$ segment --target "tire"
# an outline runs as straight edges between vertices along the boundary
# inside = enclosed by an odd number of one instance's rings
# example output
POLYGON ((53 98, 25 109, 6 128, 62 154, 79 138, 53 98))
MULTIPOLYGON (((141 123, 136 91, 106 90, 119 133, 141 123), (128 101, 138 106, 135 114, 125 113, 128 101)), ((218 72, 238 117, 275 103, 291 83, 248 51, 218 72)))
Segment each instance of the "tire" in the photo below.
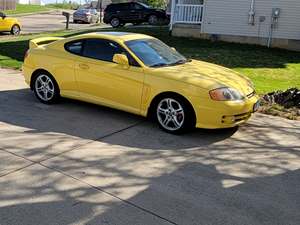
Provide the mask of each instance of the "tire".
POLYGON ((195 114, 193 109, 189 102, 183 97, 174 95, 175 96, 165 96, 159 99, 155 106, 154 115, 157 122, 160 128, 165 131, 172 134, 181 134, 186 132, 190 130, 195 127, 195 114))
POLYGON ((114 28, 116 28, 120 26, 121 24, 121 22, 119 18, 115 17, 110 20, 110 25, 114 28))
POLYGON ((19 26, 20 25, 16 25, 16 24, 12 26, 10 33, 13 35, 19 35, 21 31, 21 30, 19 26))
POLYGON ((148 19, 148 23, 151 25, 155 25, 158 24, 158 17, 155 15, 150 15, 148 19))
POLYGON ((45 71, 41 72, 40 72, 34 76, 33 85, 33 90, 35 94, 35 95, 39 101, 45 104, 51 104, 55 103, 59 100, 60 96, 60 91, 56 81, 55 80, 50 74, 45 71))

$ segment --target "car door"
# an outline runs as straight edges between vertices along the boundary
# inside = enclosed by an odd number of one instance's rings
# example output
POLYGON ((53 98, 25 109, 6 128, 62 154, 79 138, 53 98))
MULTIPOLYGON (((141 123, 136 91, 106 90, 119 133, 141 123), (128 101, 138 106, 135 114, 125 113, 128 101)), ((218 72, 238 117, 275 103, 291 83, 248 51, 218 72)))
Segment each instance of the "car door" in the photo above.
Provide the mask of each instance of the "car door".
POLYGON ((119 4, 116 10, 116 16, 122 20, 123 21, 127 22, 131 21, 130 8, 130 3, 123 3, 119 4))
POLYGON ((85 100, 106 105, 111 107, 120 109, 138 114, 140 114, 141 101, 144 78, 144 74, 143 70, 136 62, 132 62, 130 68, 117 64, 113 62, 113 58, 114 54, 127 54, 131 60, 133 59, 125 49, 124 49, 118 44, 112 41, 103 39, 85 39, 82 54, 78 59, 75 66, 75 72, 81 96, 85 100))
POLYGON ((0 31, 8 31, 9 30, 8 27, 7 22, 5 16, 5 14, 1 12, 0 13, 0 31))
POLYGON ((142 19, 143 7, 143 6, 137 3, 130 3, 130 17, 131 21, 135 21, 137 22, 141 20, 142 19))

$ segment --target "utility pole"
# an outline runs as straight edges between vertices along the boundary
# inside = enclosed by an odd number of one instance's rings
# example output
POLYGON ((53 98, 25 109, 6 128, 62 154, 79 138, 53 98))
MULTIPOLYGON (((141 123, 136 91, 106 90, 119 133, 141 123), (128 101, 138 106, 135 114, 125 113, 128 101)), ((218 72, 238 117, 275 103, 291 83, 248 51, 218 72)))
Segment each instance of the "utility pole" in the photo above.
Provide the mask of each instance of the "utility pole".
POLYGON ((102 23, 102 0, 98 0, 97 8, 100 13, 100 23, 102 23))

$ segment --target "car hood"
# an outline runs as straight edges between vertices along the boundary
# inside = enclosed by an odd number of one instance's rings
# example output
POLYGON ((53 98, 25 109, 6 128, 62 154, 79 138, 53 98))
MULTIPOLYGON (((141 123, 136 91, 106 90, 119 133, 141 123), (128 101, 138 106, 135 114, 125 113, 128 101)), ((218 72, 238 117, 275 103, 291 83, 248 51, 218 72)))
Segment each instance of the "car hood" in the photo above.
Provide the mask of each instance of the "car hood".
POLYGON ((251 81, 244 76, 230 69, 224 67, 209 63, 197 60, 193 60, 185 64, 175 66, 167 67, 163 67, 155 69, 159 74, 169 79, 173 79, 194 85, 205 89, 210 90, 222 87, 230 87, 239 90, 242 94, 247 95, 254 91, 251 85, 251 81))

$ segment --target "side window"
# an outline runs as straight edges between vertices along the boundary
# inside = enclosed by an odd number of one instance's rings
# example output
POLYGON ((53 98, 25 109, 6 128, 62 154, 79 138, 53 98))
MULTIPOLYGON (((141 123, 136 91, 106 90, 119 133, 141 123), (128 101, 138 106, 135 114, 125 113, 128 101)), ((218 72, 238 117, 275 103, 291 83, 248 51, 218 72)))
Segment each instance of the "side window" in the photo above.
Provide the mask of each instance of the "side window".
POLYGON ((140 67, 140 66, 132 56, 124 49, 116 43, 108 40, 96 39, 88 39, 84 41, 84 46, 82 55, 85 57, 96 59, 109 62, 113 62, 113 56, 116 54, 123 54, 127 55, 129 62, 130 65, 133 66, 140 67))
POLYGON ((123 3, 119 5, 120 9, 120 10, 125 11, 131 10, 130 9, 130 5, 127 3, 123 3))
POLYGON ((65 50, 71 53, 78 55, 80 55, 82 51, 83 43, 81 40, 80 41, 76 41, 70 42, 66 44, 65 45, 65 50))
POLYGON ((116 44, 107 40, 95 39, 87 39, 85 42, 83 52, 83 56, 86 57, 100 60, 105 61, 112 62, 114 54, 122 54, 123 52, 121 48, 116 44))
POLYGON ((136 10, 140 10, 143 9, 143 5, 142 7, 141 5, 136 3, 132 3, 131 8, 136 10))

